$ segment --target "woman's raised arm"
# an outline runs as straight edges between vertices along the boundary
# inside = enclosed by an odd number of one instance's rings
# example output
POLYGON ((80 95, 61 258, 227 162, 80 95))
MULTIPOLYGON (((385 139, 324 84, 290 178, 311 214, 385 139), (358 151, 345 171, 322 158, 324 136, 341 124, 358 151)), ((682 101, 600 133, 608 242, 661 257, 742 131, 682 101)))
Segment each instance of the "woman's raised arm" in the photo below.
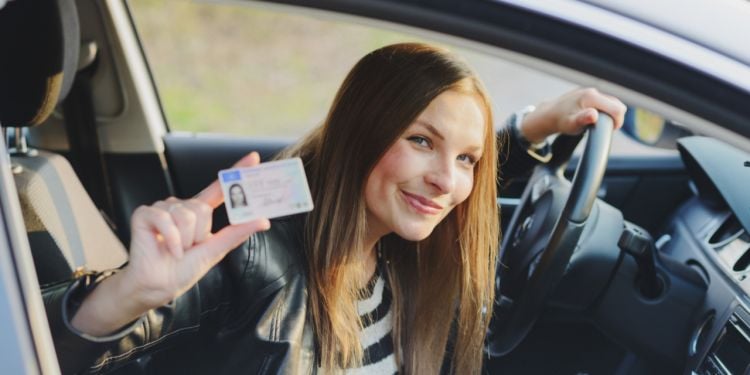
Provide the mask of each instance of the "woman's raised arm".
POLYGON ((503 180, 507 181, 528 173, 541 161, 552 156, 548 154, 543 155, 539 153, 550 153, 549 147, 539 146, 529 151, 530 144, 547 144, 546 139, 550 136, 558 133, 572 135, 579 134, 584 131, 585 127, 597 121, 598 111, 607 113, 614 119, 616 128, 621 128, 627 107, 618 99, 592 88, 578 88, 551 100, 540 103, 534 107, 530 107, 510 117, 498 134, 500 140, 510 139, 509 143, 503 143, 499 150, 499 163, 503 180), (516 130, 510 128, 516 126, 516 121, 520 121, 516 130), (538 155, 532 158, 531 154, 538 155), (523 114, 519 120, 518 115, 523 114))
POLYGON ((627 107, 618 98, 603 93, 593 88, 578 88, 551 100, 538 104, 535 110, 526 115, 521 126, 522 135, 531 143, 541 142, 547 137, 557 133, 568 134, 579 134, 584 130, 585 126, 596 123, 599 111, 609 114, 614 120, 616 128, 621 128, 627 107))
MULTIPOLYGON (((256 232, 266 230, 271 226, 267 219, 261 219, 237 225, 230 225, 213 234, 210 231, 213 210, 223 202, 219 181, 215 181, 192 199, 182 200, 172 197, 149 206, 138 207, 131 219, 131 242, 129 263, 121 271, 101 282, 93 292, 85 298, 71 322, 75 329, 93 336, 103 336, 116 331, 149 310, 167 303, 181 295, 196 283, 230 251, 256 232)), ((259 164, 259 155, 253 152, 236 163, 235 167, 253 166, 259 164)))

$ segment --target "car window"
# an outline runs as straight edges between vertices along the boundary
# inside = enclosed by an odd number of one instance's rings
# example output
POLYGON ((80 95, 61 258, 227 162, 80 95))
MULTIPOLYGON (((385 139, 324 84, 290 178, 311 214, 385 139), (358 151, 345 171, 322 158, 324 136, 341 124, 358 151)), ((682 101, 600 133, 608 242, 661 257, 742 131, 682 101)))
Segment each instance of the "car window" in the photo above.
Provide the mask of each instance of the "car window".
MULTIPOLYGON (((420 41, 443 45, 463 56, 479 74, 491 95, 498 125, 513 112, 530 104, 553 98, 578 86, 572 83, 491 55, 446 44, 443 40, 437 41, 362 23, 343 22, 315 14, 283 11, 236 3, 210 3, 183 1, 129 0, 129 6, 159 94, 166 120, 171 131, 220 133, 267 137, 299 138, 323 120, 339 85, 350 68, 366 53, 382 46, 397 42, 420 41)), ((640 145, 618 135, 612 153, 648 152, 655 148, 640 145)))

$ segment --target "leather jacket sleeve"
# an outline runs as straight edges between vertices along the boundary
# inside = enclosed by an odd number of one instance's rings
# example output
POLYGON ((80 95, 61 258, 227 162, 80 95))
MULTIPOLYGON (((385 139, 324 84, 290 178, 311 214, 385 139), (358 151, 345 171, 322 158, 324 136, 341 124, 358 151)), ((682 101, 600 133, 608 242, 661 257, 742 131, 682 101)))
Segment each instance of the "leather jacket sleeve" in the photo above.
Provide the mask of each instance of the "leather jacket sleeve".
POLYGON ((540 161, 530 156, 525 148, 521 147, 521 143, 516 137, 515 132, 509 130, 509 126, 506 125, 497 132, 498 160, 498 170, 503 184, 514 178, 521 177, 529 173, 540 161))
MULTIPOLYGON (((78 279, 57 284, 43 290, 43 297, 62 373, 96 373, 108 371, 145 353, 157 350, 205 330, 219 337, 251 318, 266 298, 283 287, 290 272, 298 272, 292 252, 277 247, 285 247, 268 239, 268 232, 256 234, 236 249, 229 253, 225 259, 212 269, 192 288, 169 304, 149 311, 133 323, 106 337, 94 337, 73 329, 70 321, 84 297, 112 272, 90 274, 78 279)), ((287 236, 285 225, 276 223, 269 232, 283 232, 272 237, 287 236)))

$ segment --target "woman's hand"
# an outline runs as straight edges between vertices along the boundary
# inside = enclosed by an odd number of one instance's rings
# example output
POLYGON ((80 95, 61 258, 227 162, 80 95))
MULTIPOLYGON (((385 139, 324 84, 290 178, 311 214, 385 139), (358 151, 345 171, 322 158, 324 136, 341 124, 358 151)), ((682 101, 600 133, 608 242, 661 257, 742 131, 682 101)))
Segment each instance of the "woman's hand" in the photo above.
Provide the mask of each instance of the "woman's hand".
MULTIPOLYGON (((251 234, 271 228, 267 218, 236 225, 229 225, 215 233, 211 233, 212 211, 224 201, 219 181, 215 181, 193 198, 184 200, 172 197, 149 206, 142 206, 135 210, 131 219, 131 241, 129 263, 122 271, 103 281, 84 302, 72 322, 74 327, 89 334, 102 335, 109 333, 128 323, 150 309, 160 306, 180 296, 197 282, 230 251, 247 239, 251 234)), ((234 167, 245 167, 257 165, 259 161, 258 153, 253 152, 236 163, 234 167)))
POLYGON ((600 92, 593 88, 580 88, 567 93, 551 101, 540 103, 535 110, 527 115, 521 125, 521 131, 526 139, 532 143, 540 142, 550 135, 558 133, 573 135, 581 133, 587 125, 595 123, 598 118, 598 110, 608 114, 614 119, 616 129, 620 128, 623 124, 626 107, 620 100, 614 97, 600 92))

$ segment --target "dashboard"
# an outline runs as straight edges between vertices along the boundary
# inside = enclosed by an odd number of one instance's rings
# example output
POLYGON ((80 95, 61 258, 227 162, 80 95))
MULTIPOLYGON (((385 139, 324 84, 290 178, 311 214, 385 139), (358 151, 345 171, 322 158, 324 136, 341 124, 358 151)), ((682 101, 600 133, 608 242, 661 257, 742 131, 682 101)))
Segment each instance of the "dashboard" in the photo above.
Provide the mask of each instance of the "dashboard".
POLYGON ((678 209, 662 237, 656 242, 661 256, 685 265, 701 277, 706 288, 705 298, 691 314, 687 336, 687 363, 686 374, 750 374, 750 277, 750 189, 750 169, 744 164, 750 159, 750 155, 714 139, 703 137, 691 137, 680 140, 678 148, 691 177, 691 189, 696 194, 678 209))

